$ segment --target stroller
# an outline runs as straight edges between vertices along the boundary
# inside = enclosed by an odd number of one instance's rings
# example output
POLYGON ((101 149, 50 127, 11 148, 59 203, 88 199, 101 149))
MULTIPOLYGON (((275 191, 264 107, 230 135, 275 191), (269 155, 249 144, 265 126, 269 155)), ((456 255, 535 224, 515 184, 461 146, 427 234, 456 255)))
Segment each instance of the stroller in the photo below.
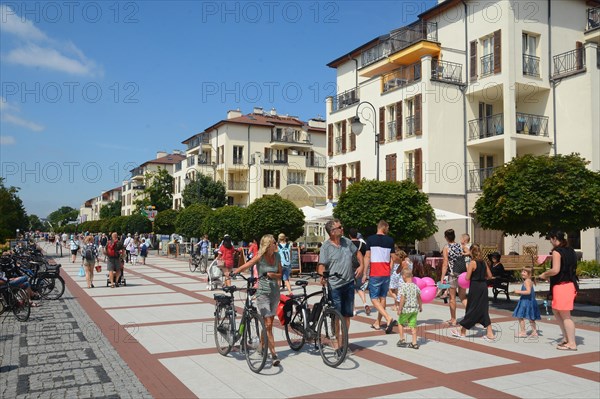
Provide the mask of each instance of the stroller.
POLYGON ((219 282, 222 286, 223 282, 222 281, 223 273, 221 269, 222 265, 220 260, 214 259, 210 264, 207 269, 208 278, 208 282, 207 289, 211 291, 217 289, 219 282))
MULTIPOLYGON (((121 262, 121 268, 120 270, 121 272, 118 279, 115 283, 116 286, 125 286, 127 285, 125 276, 124 275, 124 262, 121 262)), ((108 288, 111 284, 109 275, 107 272, 107 280, 106 285, 108 288)))

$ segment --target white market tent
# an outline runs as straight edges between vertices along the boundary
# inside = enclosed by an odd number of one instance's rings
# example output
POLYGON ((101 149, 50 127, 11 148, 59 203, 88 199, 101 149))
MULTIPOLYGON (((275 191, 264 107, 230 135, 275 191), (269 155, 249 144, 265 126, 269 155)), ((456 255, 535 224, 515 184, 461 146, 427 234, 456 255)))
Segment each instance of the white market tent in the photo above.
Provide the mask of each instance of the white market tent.
POLYGON ((467 233, 472 237, 472 217, 444 210, 434 208, 434 212, 435 214, 436 220, 440 221, 463 220, 469 220, 468 225, 468 229, 467 233))

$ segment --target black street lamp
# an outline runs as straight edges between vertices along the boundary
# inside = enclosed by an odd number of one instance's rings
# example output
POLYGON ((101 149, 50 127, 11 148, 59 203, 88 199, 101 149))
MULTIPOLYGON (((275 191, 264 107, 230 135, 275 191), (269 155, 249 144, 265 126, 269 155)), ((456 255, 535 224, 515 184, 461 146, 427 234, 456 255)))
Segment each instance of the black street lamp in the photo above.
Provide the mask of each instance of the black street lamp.
POLYGON ((370 111, 372 111, 372 118, 363 118, 366 120, 372 125, 375 136, 375 144, 376 166, 376 178, 379 182, 379 134, 381 134, 377 132, 377 113, 375 107, 370 102, 364 101, 358 104, 356 111, 356 115, 353 119, 351 125, 351 129, 354 134, 358 136, 362 132, 364 125, 361 121, 359 114, 363 115, 365 109, 364 106, 362 111, 360 111, 361 106, 366 105, 370 106, 372 109, 366 108, 370 111))

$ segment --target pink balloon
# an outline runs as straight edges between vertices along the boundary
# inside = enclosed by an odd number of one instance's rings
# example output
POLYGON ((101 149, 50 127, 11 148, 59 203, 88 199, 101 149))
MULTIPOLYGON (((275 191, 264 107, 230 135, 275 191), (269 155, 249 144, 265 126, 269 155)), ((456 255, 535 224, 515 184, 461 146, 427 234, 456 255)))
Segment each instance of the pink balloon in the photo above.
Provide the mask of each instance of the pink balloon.
POLYGON ((423 278, 419 278, 419 279, 416 284, 420 288, 418 289, 422 289, 426 287, 427 286, 426 283, 423 278))
POLYGON ((418 286, 420 288, 421 288, 420 286, 421 278, 417 277, 413 277, 412 280, 412 282, 418 286))
POLYGON ((421 279, 421 280, 425 282, 425 286, 435 286, 436 284, 434 280, 430 277, 425 277, 421 279))
POLYGON ((433 286, 427 286, 421 290, 421 298, 423 303, 428 303, 432 302, 436 295, 437 291, 437 287, 433 286))
POLYGON ((460 274, 458 278, 458 284, 461 288, 465 288, 465 289, 470 287, 470 280, 467 280, 466 277, 466 272, 464 272, 460 274))

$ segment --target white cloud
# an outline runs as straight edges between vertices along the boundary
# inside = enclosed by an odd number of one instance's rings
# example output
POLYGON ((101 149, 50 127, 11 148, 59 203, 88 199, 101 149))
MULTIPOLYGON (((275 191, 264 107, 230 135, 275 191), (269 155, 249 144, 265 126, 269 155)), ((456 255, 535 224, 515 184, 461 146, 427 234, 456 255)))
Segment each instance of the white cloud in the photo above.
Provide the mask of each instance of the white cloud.
POLYGON ((37 132, 44 131, 45 127, 32 121, 26 120, 17 116, 10 114, 4 113, 0 116, 1 120, 14 125, 23 127, 30 130, 37 132))
MULTIPOLYGON (((35 132, 39 132, 44 131, 45 127, 35 122, 24 119, 14 114, 20 111, 18 107, 7 102, 7 101, 4 97, 0 97, 0 120, 7 123, 22 127, 35 132)), ((14 140, 12 142, 8 142, 8 144, 13 144, 15 139, 10 136, 3 136, 3 137, 14 140)))
POLYGON ((0 145, 3 146, 10 145, 14 145, 16 142, 13 136, 0 136, 0 145))
POLYGON ((0 7, 0 33, 14 35, 20 40, 16 48, 11 49, 3 58, 8 62, 28 67, 43 68, 80 76, 94 76, 103 75, 102 71, 94 61, 88 59, 82 51, 70 41, 53 40, 26 18, 18 16, 11 6, 3 4, 0 7))
POLYGON ((9 62, 20 65, 31 67, 42 67, 67 73, 77 75, 95 75, 97 68, 95 63, 84 58, 80 59, 69 58, 55 49, 46 47, 41 47, 34 44, 29 44, 22 47, 10 51, 7 55, 5 59, 9 62))
POLYGON ((16 13, 13 8, 5 4, 0 4, 0 28, 7 33, 13 34, 24 40, 39 41, 48 40, 47 36, 40 30, 34 26, 32 22, 24 18, 19 17, 16 13))

